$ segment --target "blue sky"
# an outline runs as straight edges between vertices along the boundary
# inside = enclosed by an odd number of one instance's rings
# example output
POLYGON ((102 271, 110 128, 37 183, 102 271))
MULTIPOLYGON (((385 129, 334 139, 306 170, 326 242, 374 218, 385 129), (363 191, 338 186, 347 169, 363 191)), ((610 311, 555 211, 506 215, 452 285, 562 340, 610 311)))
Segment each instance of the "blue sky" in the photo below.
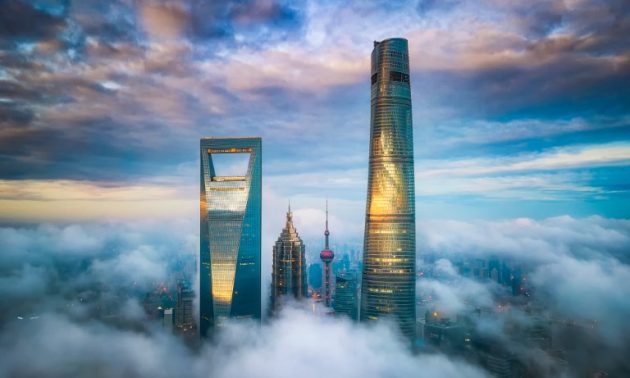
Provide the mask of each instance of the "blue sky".
POLYGON ((299 231, 311 238, 321 234, 325 198, 330 200, 333 236, 360 241, 363 229, 369 137, 369 58, 373 41, 400 36, 409 39, 415 150, 417 210, 418 220, 540 218, 563 215, 626 218, 630 207, 628 178, 630 159, 630 58, 628 9, 622 1, 356 1, 106 1, 9 0, 0 3, 0 212, 2 222, 62 222, 154 218, 193 218, 197 217, 198 143, 201 136, 261 136, 263 140, 264 202, 264 231, 272 237, 280 232, 287 201, 291 198, 299 231))

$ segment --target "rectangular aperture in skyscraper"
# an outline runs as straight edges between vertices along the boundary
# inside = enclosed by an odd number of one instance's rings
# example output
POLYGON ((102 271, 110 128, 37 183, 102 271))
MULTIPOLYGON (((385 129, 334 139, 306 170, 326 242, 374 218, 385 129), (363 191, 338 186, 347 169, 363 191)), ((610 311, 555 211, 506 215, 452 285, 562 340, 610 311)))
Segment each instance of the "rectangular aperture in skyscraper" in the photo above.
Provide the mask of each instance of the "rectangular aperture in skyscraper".
POLYGON ((261 311, 261 138, 202 138, 200 144, 201 160, 200 187, 200 332, 202 337, 207 335, 210 329, 221 324, 229 318, 246 319, 260 319, 261 311))

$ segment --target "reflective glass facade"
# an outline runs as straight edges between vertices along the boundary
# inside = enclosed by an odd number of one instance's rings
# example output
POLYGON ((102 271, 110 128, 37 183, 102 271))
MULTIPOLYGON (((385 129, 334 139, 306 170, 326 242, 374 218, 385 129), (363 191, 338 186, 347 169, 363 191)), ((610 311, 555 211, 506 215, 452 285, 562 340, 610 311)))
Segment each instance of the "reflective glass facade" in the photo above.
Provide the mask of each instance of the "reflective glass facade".
POLYGON ((287 214, 286 225, 273 247, 272 283, 271 286, 271 299, 272 313, 279 310, 283 302, 282 296, 288 296, 295 299, 302 299, 308 297, 308 287, 306 269, 305 250, 305 246, 294 225, 292 219, 292 213, 289 208, 287 214))
POLYGON ((371 58, 371 130, 365 231, 360 316, 362 321, 372 321, 381 318, 391 318, 398 323, 403 334, 411 338, 415 338, 415 204, 412 117, 409 75, 408 43, 406 39, 394 38, 375 43, 371 58))
POLYGON ((345 316, 355 321, 357 320, 358 307, 357 294, 357 278, 355 272, 346 272, 337 274, 335 282, 335 290, 333 307, 337 316, 345 316))
POLYGON ((202 337, 207 335, 214 326, 220 326, 227 318, 248 319, 246 318, 261 319, 261 272, 260 268, 261 250, 261 138, 202 138, 200 144, 201 159, 200 198, 200 331, 202 337), (213 155, 243 153, 250 154, 246 170, 242 176, 217 176, 213 160, 213 155))

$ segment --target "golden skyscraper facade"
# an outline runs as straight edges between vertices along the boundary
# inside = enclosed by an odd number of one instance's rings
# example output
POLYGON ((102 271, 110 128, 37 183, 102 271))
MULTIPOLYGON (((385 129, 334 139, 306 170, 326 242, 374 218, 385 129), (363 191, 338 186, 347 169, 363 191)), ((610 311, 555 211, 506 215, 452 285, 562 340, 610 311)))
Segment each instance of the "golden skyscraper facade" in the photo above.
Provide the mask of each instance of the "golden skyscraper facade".
POLYGON ((409 75, 408 43, 406 39, 394 38, 374 43, 371 61, 371 128, 368 183, 361 296, 361 321, 373 321, 383 318, 389 318, 397 322, 403 334, 411 339, 415 338, 415 255, 415 204, 412 114, 409 75))

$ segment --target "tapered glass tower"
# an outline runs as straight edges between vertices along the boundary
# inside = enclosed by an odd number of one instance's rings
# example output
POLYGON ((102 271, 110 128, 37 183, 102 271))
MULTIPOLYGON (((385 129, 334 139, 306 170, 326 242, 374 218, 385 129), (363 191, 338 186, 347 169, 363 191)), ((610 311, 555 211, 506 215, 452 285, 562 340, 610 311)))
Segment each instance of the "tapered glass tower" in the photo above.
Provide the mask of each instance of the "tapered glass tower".
POLYGON ((360 316, 362 321, 371 321, 383 318, 390 318, 398 323, 403 334, 411 339, 415 338, 415 205, 412 120, 409 72, 408 43, 406 39, 394 38, 374 43, 371 59, 371 130, 365 231, 360 316))
POLYGON ((206 336, 214 326, 220 326, 227 318, 248 319, 261 319, 261 269, 260 265, 261 251, 261 138, 202 138, 200 144, 201 150, 200 207, 200 333, 202 337, 206 336), (238 164, 227 157, 244 157, 241 172, 234 171, 234 164, 238 164), (220 163, 226 164, 225 171, 220 163))

